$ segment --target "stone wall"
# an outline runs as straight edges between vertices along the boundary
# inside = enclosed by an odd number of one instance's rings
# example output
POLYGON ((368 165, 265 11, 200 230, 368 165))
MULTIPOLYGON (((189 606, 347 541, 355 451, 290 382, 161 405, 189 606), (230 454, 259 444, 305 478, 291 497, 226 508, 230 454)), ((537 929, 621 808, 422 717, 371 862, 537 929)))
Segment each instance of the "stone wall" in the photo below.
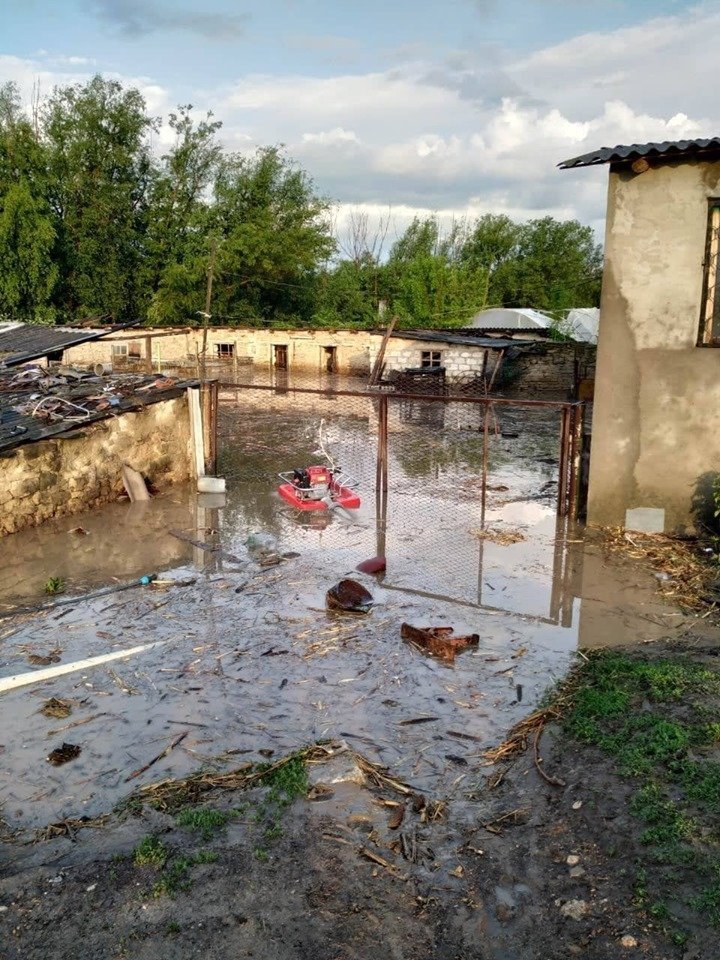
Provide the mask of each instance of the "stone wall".
MULTIPOLYGON (((338 373, 349 375, 366 375, 370 372, 372 345, 380 343, 381 335, 365 331, 281 330, 226 328, 210 328, 207 332, 207 359, 211 362, 221 357, 223 350, 235 355, 224 361, 229 371, 237 367, 240 373, 248 365, 267 367, 275 365, 278 348, 286 347, 288 368, 316 372, 327 369, 330 348, 334 348, 334 357, 338 373)), ((149 344, 154 370, 163 370, 173 366, 194 366, 197 362, 198 352, 202 350, 203 334, 202 328, 151 338, 149 344)), ((140 330, 137 338, 128 340, 127 334, 80 345, 64 352, 65 362, 82 365, 101 363, 109 365, 121 358, 113 351, 113 342, 121 350, 121 344, 127 345, 129 353, 139 354, 139 359, 128 359, 127 364, 140 367, 147 356, 148 342, 140 330)))
MULTIPOLYGON (((482 373, 485 355, 488 354, 487 367, 487 375, 491 376, 498 355, 496 351, 488 350, 479 346, 450 344, 433 341, 426 341, 393 337, 388 344, 384 358, 385 376, 392 372, 399 372, 408 369, 417 369, 422 367, 423 353, 439 354, 439 363, 445 370, 448 381, 467 379, 478 376, 482 373)), ((380 345, 379 338, 370 356, 373 363, 380 345)))
POLYGON ((71 436, 43 440, 16 448, 0 456, 0 536, 38 525, 51 518, 76 513, 119 498, 124 491, 121 473, 122 463, 137 469, 157 490, 188 479, 193 475, 187 397, 181 397, 151 404, 137 412, 131 412, 79 429, 71 436))
POLYGON ((532 346, 519 348, 519 354, 515 359, 506 361, 502 383, 503 392, 519 396, 542 395, 547 398, 570 399, 574 383, 576 357, 579 365, 579 376, 584 379, 593 379, 595 375, 596 346, 591 344, 544 341, 532 346))
MULTIPOLYGON (((328 358, 327 348, 333 348, 337 372, 345 375, 368 376, 383 342, 381 333, 366 331, 284 330, 213 328, 207 332, 209 373, 222 379, 247 379, 248 366, 267 369, 275 365, 276 347, 287 347, 288 370, 317 375, 325 370, 328 358), (233 357, 215 364, 222 345, 232 346, 233 357)), ((576 350, 593 366, 595 349, 593 345, 539 341, 531 346, 523 346, 515 360, 504 362, 505 389, 517 393, 542 394, 562 399, 568 398, 573 385, 573 358, 576 350)), ((406 338, 401 335, 390 338, 385 355, 385 374, 421 366, 423 351, 439 353, 441 365, 445 367, 448 381, 467 381, 481 374, 486 352, 488 356, 486 371, 488 378, 492 375, 499 351, 469 344, 455 344, 406 338)), ((141 335, 129 342, 125 335, 80 345, 65 352, 65 362, 81 365, 114 364, 116 369, 144 369, 148 341, 141 335), (141 359, 120 360, 113 353, 112 343, 128 345, 141 359)), ((172 371, 173 365, 193 368, 202 345, 202 330, 189 330, 149 340, 154 370, 172 371)))

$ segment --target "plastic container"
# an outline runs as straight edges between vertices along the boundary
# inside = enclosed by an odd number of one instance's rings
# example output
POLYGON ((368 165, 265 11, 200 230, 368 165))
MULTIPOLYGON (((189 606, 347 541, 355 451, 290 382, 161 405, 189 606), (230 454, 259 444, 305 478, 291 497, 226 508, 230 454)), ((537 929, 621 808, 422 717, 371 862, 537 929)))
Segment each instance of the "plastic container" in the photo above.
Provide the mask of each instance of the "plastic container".
POLYGON ((197 486, 198 492, 203 493, 224 493, 226 490, 226 483, 225 478, 221 478, 204 476, 202 477, 198 477, 197 486))

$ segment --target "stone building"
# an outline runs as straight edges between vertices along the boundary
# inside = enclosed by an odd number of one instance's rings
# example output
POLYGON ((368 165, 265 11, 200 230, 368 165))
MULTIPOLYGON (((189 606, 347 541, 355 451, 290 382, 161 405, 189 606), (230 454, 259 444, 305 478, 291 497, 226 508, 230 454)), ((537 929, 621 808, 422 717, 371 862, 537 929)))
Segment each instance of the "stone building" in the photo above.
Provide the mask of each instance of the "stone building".
POLYGON ((662 531, 683 531, 713 515, 709 488, 720 467, 720 437, 715 420, 716 402, 720 404, 720 302, 718 259, 720 248, 720 138, 605 148, 560 164, 565 169, 609 164, 609 185, 588 508, 589 523, 662 531))
MULTIPOLYGON (((270 329, 215 327, 204 332, 201 328, 165 329, 141 328, 114 334, 98 342, 84 343, 65 352, 66 361, 103 370, 127 370, 150 369, 160 372, 185 371, 188 375, 199 372, 204 340, 206 336, 206 361, 214 377, 242 382, 272 370, 303 374, 315 383, 328 373, 367 379, 383 343, 383 331, 270 329)), ((384 376, 390 379, 406 370, 443 368, 449 385, 468 384, 484 376, 490 381, 502 358, 503 379, 493 384, 518 394, 539 394, 566 400, 572 393, 580 370, 590 377, 594 361, 594 347, 539 338, 536 330, 526 337, 520 331, 483 333, 477 330, 399 330, 389 340, 384 355, 384 376)))

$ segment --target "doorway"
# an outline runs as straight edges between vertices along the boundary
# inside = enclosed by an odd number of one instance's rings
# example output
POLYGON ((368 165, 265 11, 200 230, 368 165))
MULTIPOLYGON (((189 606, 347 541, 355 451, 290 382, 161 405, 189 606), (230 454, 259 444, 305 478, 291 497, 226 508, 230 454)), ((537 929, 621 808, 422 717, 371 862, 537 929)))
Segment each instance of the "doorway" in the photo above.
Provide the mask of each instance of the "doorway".
POLYGON ((323 369, 328 373, 332 374, 337 373, 337 346, 323 346, 323 369))
POLYGON ((288 370, 288 349, 287 345, 273 345, 273 364, 276 369, 288 370))

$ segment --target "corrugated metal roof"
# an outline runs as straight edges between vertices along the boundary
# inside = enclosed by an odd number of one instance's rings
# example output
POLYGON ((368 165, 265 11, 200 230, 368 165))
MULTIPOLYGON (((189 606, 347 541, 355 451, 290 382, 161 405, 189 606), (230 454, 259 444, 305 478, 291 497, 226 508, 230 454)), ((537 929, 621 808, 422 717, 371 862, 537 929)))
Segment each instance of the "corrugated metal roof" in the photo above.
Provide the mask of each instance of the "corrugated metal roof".
POLYGON ((510 308, 498 307, 485 309, 474 316, 469 324, 471 328, 482 330, 496 329, 501 330, 528 330, 533 329, 546 330, 550 328, 553 322, 551 317, 532 308, 510 308))
POLYGON ((471 333, 456 332, 458 333, 431 330, 400 330, 392 334, 392 339, 409 339, 419 341, 495 349, 499 350, 535 341, 528 341, 499 337, 485 337, 471 333))
POLYGON ((641 157, 652 158, 673 159, 680 156, 695 156, 705 153, 720 152, 720 136, 707 139, 701 139, 659 142, 651 142, 643 144, 622 145, 607 147, 561 162, 558 166, 563 169, 591 166, 619 161, 636 159, 641 157))
POLYGON ((76 431, 90 424, 151 404, 182 395, 188 387, 198 386, 198 380, 184 380, 158 375, 115 375, 100 377, 81 371, 67 371, 61 374, 53 374, 39 368, 30 368, 12 375, 9 370, 0 379, 0 453, 23 445, 76 431))
POLYGON ((46 356, 51 353, 69 348, 75 345, 102 338, 112 332, 136 326, 139 321, 119 326, 99 328, 62 327, 28 324, 9 325, 9 329, 0 327, 0 367, 11 367, 46 356))

